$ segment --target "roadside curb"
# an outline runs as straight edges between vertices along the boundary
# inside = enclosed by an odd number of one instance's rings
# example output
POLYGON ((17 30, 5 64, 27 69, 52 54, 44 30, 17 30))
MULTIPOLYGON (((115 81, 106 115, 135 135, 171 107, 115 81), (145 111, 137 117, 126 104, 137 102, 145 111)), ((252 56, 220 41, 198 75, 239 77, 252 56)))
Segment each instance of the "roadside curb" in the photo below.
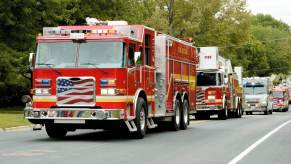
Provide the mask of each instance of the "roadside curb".
POLYGON ((24 130, 29 129, 33 126, 31 125, 27 125, 25 126, 20 126, 5 128, 0 128, 0 132, 6 132, 13 131, 24 130))

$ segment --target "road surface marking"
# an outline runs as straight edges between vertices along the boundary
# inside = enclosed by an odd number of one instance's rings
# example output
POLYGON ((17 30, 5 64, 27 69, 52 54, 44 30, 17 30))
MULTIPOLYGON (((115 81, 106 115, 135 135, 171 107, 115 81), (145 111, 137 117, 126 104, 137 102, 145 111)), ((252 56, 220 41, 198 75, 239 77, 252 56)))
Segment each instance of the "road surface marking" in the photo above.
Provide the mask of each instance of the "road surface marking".
POLYGON ((243 158, 255 148, 268 138, 273 134, 275 133, 283 127, 290 123, 291 121, 291 120, 285 122, 284 123, 277 127, 267 134, 258 140, 249 147, 242 152, 234 158, 229 162, 227 163, 230 164, 235 164, 243 158))

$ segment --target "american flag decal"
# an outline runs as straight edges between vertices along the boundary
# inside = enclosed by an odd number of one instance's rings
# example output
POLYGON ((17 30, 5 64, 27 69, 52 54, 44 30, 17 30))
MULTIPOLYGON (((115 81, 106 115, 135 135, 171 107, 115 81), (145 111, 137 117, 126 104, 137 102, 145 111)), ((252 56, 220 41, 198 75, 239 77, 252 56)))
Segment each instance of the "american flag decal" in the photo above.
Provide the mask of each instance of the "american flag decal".
POLYGON ((71 78, 63 77, 57 79, 57 105, 60 106, 94 106, 95 104, 94 93, 95 84, 95 80, 92 78, 71 78))

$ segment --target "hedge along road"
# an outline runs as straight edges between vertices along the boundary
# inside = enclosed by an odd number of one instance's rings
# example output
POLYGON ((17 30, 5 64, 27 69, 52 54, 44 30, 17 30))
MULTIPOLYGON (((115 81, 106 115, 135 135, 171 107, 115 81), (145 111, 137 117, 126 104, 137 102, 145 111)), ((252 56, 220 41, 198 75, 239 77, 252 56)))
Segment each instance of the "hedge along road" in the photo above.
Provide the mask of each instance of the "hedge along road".
MULTIPOLYGON (((285 122, 291 120, 291 112, 283 113, 278 112, 267 116, 261 114, 244 116, 240 119, 217 120, 214 116, 211 120, 203 121, 192 121, 189 128, 186 130, 175 132, 163 130, 155 130, 150 132, 144 139, 140 140, 131 139, 128 135, 116 132, 104 131, 80 130, 70 134, 65 139, 59 140, 53 140, 48 138, 44 130, 32 132, 33 130, 0 132, 0 163, 27 163, 32 164, 61 162, 64 163, 86 163, 93 162, 98 164, 103 163, 109 164, 114 163, 137 163, 141 164, 146 163, 187 163, 191 164, 196 163, 228 163, 267 134, 285 122)), ((291 123, 283 127, 274 133, 258 145, 242 158, 237 163, 288 163, 291 161, 290 150, 291 140, 289 140, 291 133, 288 129, 291 129, 291 123)))

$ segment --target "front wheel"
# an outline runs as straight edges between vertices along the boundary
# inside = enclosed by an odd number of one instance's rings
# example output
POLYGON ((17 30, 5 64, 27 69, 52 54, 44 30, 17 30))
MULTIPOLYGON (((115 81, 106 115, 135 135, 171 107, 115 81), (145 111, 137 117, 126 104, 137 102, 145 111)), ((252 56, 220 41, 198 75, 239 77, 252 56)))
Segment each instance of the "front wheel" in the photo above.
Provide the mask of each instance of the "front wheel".
POLYGON ((223 110, 219 112, 218 117, 218 118, 222 120, 226 120, 228 117, 228 112, 227 105, 225 102, 224 109, 223 110))
POLYGON ((137 129, 137 130, 134 134, 134 138, 141 139, 145 136, 147 128, 147 116, 146 112, 147 108, 146 104, 143 98, 139 97, 137 101, 136 114, 136 119, 134 121, 136 125, 137 129))
POLYGON ((181 112, 181 123, 180 121, 181 129, 183 130, 187 129, 187 127, 189 124, 189 105, 187 100, 184 100, 183 103, 183 108, 181 112))
POLYGON ((47 133, 50 138, 54 138, 57 139, 65 137, 67 133, 67 129, 66 129, 63 127, 59 125, 53 124, 45 124, 45 128, 47 133))

